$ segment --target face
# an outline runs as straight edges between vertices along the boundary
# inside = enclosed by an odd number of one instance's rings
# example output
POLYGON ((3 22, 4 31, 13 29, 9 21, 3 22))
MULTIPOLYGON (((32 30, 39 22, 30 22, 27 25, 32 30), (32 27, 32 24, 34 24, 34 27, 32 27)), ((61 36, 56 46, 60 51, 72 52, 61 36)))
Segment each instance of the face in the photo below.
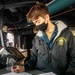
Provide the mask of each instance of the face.
POLYGON ((43 17, 38 17, 38 19, 33 20, 33 22, 36 26, 37 31, 38 30, 45 31, 47 29, 48 25, 48 19, 46 15, 43 19, 43 17))
POLYGON ((37 17, 39 18, 32 21, 36 26, 41 25, 44 21, 45 23, 45 19, 42 17, 37 17))

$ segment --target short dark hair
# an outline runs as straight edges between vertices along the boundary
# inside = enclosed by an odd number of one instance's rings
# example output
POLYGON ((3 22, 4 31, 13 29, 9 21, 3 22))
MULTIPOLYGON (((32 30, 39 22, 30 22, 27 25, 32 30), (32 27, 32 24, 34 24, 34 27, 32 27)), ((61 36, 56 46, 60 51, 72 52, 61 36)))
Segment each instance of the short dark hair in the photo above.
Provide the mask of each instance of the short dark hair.
POLYGON ((45 15, 48 14, 49 14, 48 9, 46 5, 42 3, 35 5, 31 8, 27 14, 28 15, 26 15, 28 20, 36 19, 40 16, 44 18, 45 15))

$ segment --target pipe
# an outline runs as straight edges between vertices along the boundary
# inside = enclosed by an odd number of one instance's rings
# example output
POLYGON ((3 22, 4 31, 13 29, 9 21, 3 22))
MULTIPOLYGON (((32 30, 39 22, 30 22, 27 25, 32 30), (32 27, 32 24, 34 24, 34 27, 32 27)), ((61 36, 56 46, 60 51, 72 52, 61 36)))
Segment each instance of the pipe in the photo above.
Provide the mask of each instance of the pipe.
POLYGON ((52 15, 68 7, 75 4, 75 0, 57 0, 53 1, 53 2, 48 4, 47 7, 49 11, 50 15, 52 15))

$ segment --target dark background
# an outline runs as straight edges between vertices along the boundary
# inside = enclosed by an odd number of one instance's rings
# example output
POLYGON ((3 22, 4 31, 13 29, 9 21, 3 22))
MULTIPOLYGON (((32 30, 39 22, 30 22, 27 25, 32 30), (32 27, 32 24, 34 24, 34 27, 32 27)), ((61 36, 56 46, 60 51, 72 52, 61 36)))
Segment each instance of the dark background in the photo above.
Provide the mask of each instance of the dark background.
MULTIPOLYGON (((45 4, 46 4, 52 1, 53 0, 0 0, 0 10, 1 8, 0 13, 2 12, 1 16, 2 14, 2 21, 3 21, 2 25, 6 25, 4 24, 8 25, 8 27, 12 28, 19 29, 23 28, 29 24, 28 22, 27 24, 27 20, 25 15, 26 15, 30 8, 34 5, 39 2, 41 2, 45 4)), ((75 5, 70 5, 72 6, 69 6, 63 10, 59 12, 52 15, 51 16, 51 20, 61 20, 65 22, 65 24, 66 22, 68 26, 75 26, 75 5)))

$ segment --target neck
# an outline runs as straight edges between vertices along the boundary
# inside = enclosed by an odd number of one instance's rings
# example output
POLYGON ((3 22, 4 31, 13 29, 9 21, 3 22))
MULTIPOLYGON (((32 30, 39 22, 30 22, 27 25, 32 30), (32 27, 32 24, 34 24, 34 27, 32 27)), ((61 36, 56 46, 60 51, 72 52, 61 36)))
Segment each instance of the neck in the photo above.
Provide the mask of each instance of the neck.
POLYGON ((48 28, 47 26, 46 32, 53 32, 55 27, 53 23, 50 21, 48 23, 48 28))

